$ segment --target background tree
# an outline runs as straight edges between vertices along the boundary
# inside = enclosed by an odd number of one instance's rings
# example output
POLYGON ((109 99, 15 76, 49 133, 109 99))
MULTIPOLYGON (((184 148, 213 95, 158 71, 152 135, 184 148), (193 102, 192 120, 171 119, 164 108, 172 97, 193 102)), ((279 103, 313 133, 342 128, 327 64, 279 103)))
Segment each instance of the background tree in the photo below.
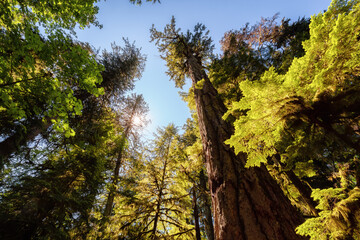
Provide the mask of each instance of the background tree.
MULTIPOLYGON (((69 24, 62 28, 61 19, 58 27, 55 23, 46 27, 59 28, 56 36, 48 35, 42 36, 38 33, 34 33, 39 39, 40 48, 31 49, 32 45, 23 53, 13 45, 17 39, 12 42, 10 38, 19 37, 18 41, 23 42, 25 47, 27 40, 21 32, 14 36, 12 28, 2 24, 2 47, 8 48, 10 56, 18 54, 28 54, 34 61, 32 66, 11 58, 3 58, 2 63, 5 69, 1 91, 4 98, 1 117, 2 129, 1 156, 4 161, 1 183, 1 217, 2 227, 0 233, 4 238, 32 238, 45 237, 65 239, 77 236, 85 238, 93 220, 90 214, 96 199, 104 184, 104 174, 109 162, 113 144, 116 140, 115 133, 119 131, 114 122, 116 106, 111 105, 115 98, 119 103, 127 91, 134 87, 134 80, 140 77, 144 63, 144 58, 135 46, 126 41, 124 48, 113 44, 110 52, 104 51, 100 57, 86 44, 73 41, 63 28, 71 29, 69 24), (33 81, 28 79, 28 75, 35 75, 46 70, 52 73, 33 81), (23 115, 10 115, 23 111, 27 113, 23 115), (12 102, 21 103, 18 110, 12 102), (17 78, 25 79, 17 82, 17 78), (15 232, 15 227, 20 229, 15 232)), ((34 24, 33 28, 37 29, 37 21, 46 21, 44 17, 35 20, 25 19, 23 24, 28 25, 34 24)), ((27 5, 13 6, 13 11, 26 11, 27 5)), ((45 14, 33 9, 33 14, 45 14)), ((64 12, 70 6, 64 5, 64 12)), ((51 22, 53 16, 48 16, 51 22)))
MULTIPOLYGON (((83 104, 73 95, 77 87, 95 95, 103 94, 103 89, 97 86, 101 81, 100 73, 102 66, 98 65, 93 54, 72 39, 68 32, 72 32, 77 24, 81 28, 92 25, 100 26, 97 22, 95 16, 98 10, 93 4, 97 1, 88 1, 84 4, 80 5, 72 3, 52 2, 44 3, 29 1, 2 1, 0 8, 2 12, 0 19, 1 29, 0 33, 1 51, 0 64, 2 71, 0 86, 1 96, 1 117, 0 121, 1 137, 5 139, 21 131, 25 133, 22 129, 33 131, 32 125, 40 125, 42 121, 52 121, 56 129, 70 136, 75 133, 68 127, 68 113, 79 116, 83 104), (40 34, 40 24, 44 33, 40 34)), ((8 149, 13 146, 8 144, 1 147, 3 157, 8 155, 8 149)), ((21 140, 21 134, 17 134, 16 142, 21 140)))
POLYGON ((124 205, 119 205, 120 214, 121 224, 127 230, 119 236, 132 239, 156 239, 163 238, 194 239, 194 226, 190 224, 191 214, 191 202, 190 195, 187 190, 190 183, 181 177, 181 167, 180 163, 184 160, 178 154, 177 148, 178 140, 177 130, 174 125, 170 125, 165 128, 159 129, 152 146, 149 150, 149 154, 145 158, 142 166, 142 170, 139 174, 139 181, 136 187, 136 194, 131 201, 124 205))
POLYGON ((106 224, 108 218, 111 214, 113 207, 118 182, 119 182, 120 167, 124 160, 125 154, 126 156, 127 143, 131 138, 135 141, 139 141, 138 137, 139 125, 145 124, 145 119, 142 123, 140 119, 144 119, 146 114, 148 110, 146 103, 141 95, 132 94, 132 95, 124 99, 121 103, 123 106, 118 109, 121 114, 119 117, 122 127, 122 133, 119 134, 120 136, 119 142, 114 153, 115 157, 115 164, 113 172, 111 178, 109 190, 103 214, 103 224, 106 224))
POLYGON ((239 30, 234 30, 226 32, 220 42, 223 52, 221 56, 213 59, 209 67, 209 78, 223 100, 226 106, 230 107, 233 101, 240 101, 242 94, 238 87, 239 83, 246 80, 252 81, 258 80, 269 67, 273 66, 277 72, 285 72, 294 58, 303 56, 305 52, 302 46, 302 42, 309 38, 309 19, 303 18, 291 23, 290 19, 282 19, 281 23, 277 23, 278 14, 270 18, 262 18, 260 22, 252 26, 247 25, 239 30))

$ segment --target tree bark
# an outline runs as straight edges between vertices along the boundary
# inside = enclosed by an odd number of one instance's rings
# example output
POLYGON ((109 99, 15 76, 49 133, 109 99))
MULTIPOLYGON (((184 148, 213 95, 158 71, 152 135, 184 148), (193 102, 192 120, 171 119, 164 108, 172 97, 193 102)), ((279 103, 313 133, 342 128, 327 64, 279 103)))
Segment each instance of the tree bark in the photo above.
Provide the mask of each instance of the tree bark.
POLYGON ((221 118, 227 110, 208 78, 201 65, 201 61, 192 54, 187 54, 187 61, 189 72, 194 90, 194 94, 199 121, 199 127, 205 155, 205 164, 207 169, 212 200, 215 234, 216 239, 223 240, 231 240, 254 239, 258 240, 279 239, 304 239, 295 233, 295 228, 304 220, 291 204, 275 181, 270 175, 264 166, 253 168, 245 168, 246 154, 240 153, 237 157, 233 150, 223 142, 233 134, 233 127, 221 118))

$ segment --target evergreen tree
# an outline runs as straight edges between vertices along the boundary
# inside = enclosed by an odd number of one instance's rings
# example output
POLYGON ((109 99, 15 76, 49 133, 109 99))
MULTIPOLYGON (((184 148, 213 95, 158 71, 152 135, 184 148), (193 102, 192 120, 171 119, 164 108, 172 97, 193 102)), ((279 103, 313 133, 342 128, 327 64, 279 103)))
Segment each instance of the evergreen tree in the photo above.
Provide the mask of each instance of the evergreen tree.
POLYGON ((123 131, 120 136, 118 145, 114 153, 115 157, 115 164, 113 172, 111 179, 108 196, 106 202, 103 214, 103 225, 105 225, 112 211, 118 182, 119 182, 119 177, 121 165, 123 163, 126 153, 127 143, 131 138, 131 134, 135 142, 138 140, 136 129, 140 127, 135 124, 142 124, 134 122, 137 119, 144 118, 144 116, 148 110, 148 108, 142 96, 134 94, 122 101, 122 105, 124 105, 122 108, 118 109, 121 114, 119 117, 119 121, 121 118, 121 123, 123 131))
POLYGON ((148 156, 145 157, 142 170, 139 174, 139 181, 136 187, 136 194, 132 200, 123 206, 119 206, 120 214, 122 221, 121 225, 128 230, 119 236, 128 239, 173 239, 194 239, 194 226, 190 224, 191 214, 191 202, 190 195, 187 190, 190 183, 181 177, 181 163, 183 160, 178 154, 177 148, 178 140, 177 129, 171 124, 165 128, 158 129, 156 137, 153 145, 149 150, 148 156))
POLYGON ((223 239, 245 239, 249 238, 258 239, 276 238, 281 239, 302 239, 294 233, 295 228, 302 220, 278 186, 269 174, 264 166, 257 168, 245 168, 246 156, 242 154, 236 155, 224 142, 233 132, 232 126, 221 118, 227 110, 208 78, 203 66, 211 55, 212 46, 211 40, 205 32, 205 27, 200 24, 196 25, 193 34, 189 30, 186 34, 180 33, 180 29, 175 29, 175 22, 174 17, 170 24, 165 27, 164 32, 159 32, 155 28, 151 28, 152 40, 156 42, 169 69, 168 75, 174 80, 177 86, 183 86, 186 75, 191 78, 193 87, 199 122, 199 127, 204 150, 213 206, 216 238, 223 239))
POLYGON ((0 21, 1 26, 0 35, 1 49, 0 66, 2 70, 0 83, 1 107, 0 129, 2 138, 8 138, 17 133, 16 137, 5 143, 1 142, 2 160, 18 148, 16 143, 21 141, 22 135, 26 134, 26 128, 30 132, 34 132, 34 126, 41 125, 42 121, 52 121, 53 127, 69 136, 75 134, 69 127, 68 115, 80 115, 83 104, 74 96, 74 85, 94 95, 103 94, 103 89, 97 86, 101 81, 100 73, 102 66, 98 65, 93 54, 79 44, 74 41, 68 32, 74 31, 76 24, 81 28, 92 25, 98 26, 95 15, 99 9, 93 5, 97 1, 89 0, 81 4, 77 4, 60 1, 45 3, 30 1, 11 1, 5 0, 0 5, 1 16, 0 21), (44 32, 40 34, 40 24, 44 32))

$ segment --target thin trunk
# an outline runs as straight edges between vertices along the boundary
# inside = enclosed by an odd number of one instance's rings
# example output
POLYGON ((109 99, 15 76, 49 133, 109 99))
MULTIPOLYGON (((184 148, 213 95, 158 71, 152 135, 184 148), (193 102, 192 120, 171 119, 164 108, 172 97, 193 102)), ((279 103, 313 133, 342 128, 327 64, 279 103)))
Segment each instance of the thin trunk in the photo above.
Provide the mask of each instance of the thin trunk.
POLYGON ((201 240, 201 236, 199 220, 199 214, 197 202, 197 199, 195 185, 192 190, 193 204, 194 217, 195 225, 196 240, 201 240))
POLYGON ((100 229, 104 230, 105 225, 113 209, 113 206, 115 197, 116 187, 118 183, 120 170, 125 148, 125 142, 128 137, 129 137, 133 124, 132 122, 140 103, 140 99, 136 99, 134 105, 132 106, 130 118, 128 120, 125 125, 125 130, 122 136, 120 143, 119 152, 116 160, 115 167, 112 178, 112 184, 109 190, 108 197, 105 206, 102 222, 102 228, 100 229))
POLYGON ((311 195, 312 191, 310 187, 301 181, 292 170, 287 170, 289 171, 283 171, 295 187, 299 192, 301 196, 304 200, 308 206, 310 210, 314 216, 318 216, 318 210, 316 209, 317 203, 312 199, 311 195))
POLYGON ((121 163, 122 161, 125 142, 125 137, 124 135, 122 141, 121 139, 121 144, 119 153, 117 158, 115 167, 113 175, 113 179, 112 184, 109 191, 107 200, 104 211, 103 216, 103 218, 107 219, 111 214, 113 208, 113 204, 115 196, 116 187, 118 183, 118 179, 120 170, 121 163))
POLYGON ((236 156, 233 150, 223 142, 233 134, 233 127, 222 119, 223 115, 227 110, 208 78, 201 65, 201 61, 196 58, 193 54, 189 54, 187 61, 189 69, 189 73, 193 83, 195 99, 199 121, 199 127, 205 155, 206 166, 208 174, 213 206, 216 239, 227 240, 255 239, 259 240, 278 239, 304 239, 295 233, 295 229, 303 220, 295 208, 291 205, 289 200, 285 197, 281 189, 270 175, 264 166, 253 168, 245 168, 246 154, 240 154, 236 156), (203 85, 200 89, 196 84, 203 79, 203 85))
MULTIPOLYGON (((286 170, 284 171, 283 171, 286 176, 291 182, 296 189, 297 189, 305 203, 307 204, 313 216, 318 216, 318 210, 316 209, 317 203, 311 198, 312 190, 306 183, 302 182, 298 176, 291 170, 286 170)), ((276 154, 273 158, 274 161, 277 166, 282 169, 284 168, 284 164, 281 163, 279 154, 276 154)), ((275 170, 279 172, 279 169, 275 170)))
MULTIPOLYGON (((162 201, 162 197, 165 181, 166 170, 167 164, 167 159, 164 159, 164 165, 162 177, 161 181, 159 187, 160 185, 159 193, 157 197, 157 202, 156 211, 154 219, 154 224, 152 232, 153 237, 156 238, 156 233, 158 221, 160 217, 160 212, 162 201)), ((168 156, 170 144, 169 143, 168 152, 166 156, 166 157, 168 156)))
POLYGON ((201 169, 199 179, 200 177, 200 184, 201 192, 200 197, 202 201, 202 205, 201 208, 203 212, 204 216, 204 223, 206 235, 208 240, 213 240, 215 239, 214 234, 214 229, 212 216, 211 209, 211 204, 210 199, 208 195, 208 190, 206 184, 206 178, 205 174, 203 170, 202 171, 201 169))
POLYGON ((158 196, 158 200, 156 208, 156 212, 154 218, 154 223, 152 231, 152 235, 155 240, 156 238, 156 234, 157 226, 159 218, 160 212, 161 202, 162 192, 161 190, 158 196))
POLYGON ((360 161, 357 159, 354 164, 355 172, 356 186, 360 188, 360 161))

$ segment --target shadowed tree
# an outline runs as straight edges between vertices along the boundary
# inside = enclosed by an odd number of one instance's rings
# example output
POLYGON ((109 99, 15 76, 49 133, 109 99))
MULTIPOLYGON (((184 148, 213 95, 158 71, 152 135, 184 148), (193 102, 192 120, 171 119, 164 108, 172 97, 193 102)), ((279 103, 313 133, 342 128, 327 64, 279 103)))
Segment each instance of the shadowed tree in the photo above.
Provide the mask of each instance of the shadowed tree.
MULTIPOLYGON (((279 73, 286 72, 294 58, 302 57, 305 53, 301 42, 309 38, 309 27, 310 19, 303 18, 291 23, 289 19, 283 19, 280 24, 276 22, 277 15, 271 18, 262 18, 260 22, 252 26, 247 25, 239 30, 233 30, 225 33, 221 41, 223 54, 211 62, 208 75, 212 83, 218 92, 225 105, 231 108, 232 104, 240 100, 243 96, 242 90, 239 88, 239 84, 244 81, 253 82, 258 81, 264 73, 270 66, 275 68, 275 71, 279 73)), ((316 203, 311 197, 311 188, 305 183, 293 172, 294 166, 282 163, 277 157, 271 159, 267 163, 267 167, 271 169, 270 172, 280 185, 295 206, 296 205, 302 211, 304 215, 317 215, 316 203)), ((238 110, 232 112, 234 117, 238 117, 246 113, 246 110, 238 110)))

